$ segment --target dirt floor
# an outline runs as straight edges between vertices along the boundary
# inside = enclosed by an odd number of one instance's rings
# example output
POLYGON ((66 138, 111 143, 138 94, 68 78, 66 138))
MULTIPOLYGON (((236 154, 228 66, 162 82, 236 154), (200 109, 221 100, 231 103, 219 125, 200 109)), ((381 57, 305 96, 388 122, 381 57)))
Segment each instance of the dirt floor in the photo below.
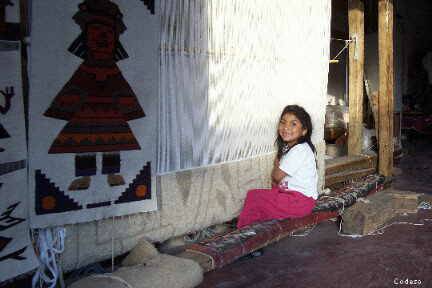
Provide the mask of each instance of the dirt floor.
MULTIPOLYGON (((211 287, 223 288, 246 287, 318 287, 322 288, 335 287, 432 287, 432 210, 421 209, 418 213, 399 217, 394 225, 388 227, 380 234, 358 238, 343 237, 338 235, 338 226, 336 222, 328 221, 319 224, 306 236, 289 237, 265 248, 262 256, 250 259, 241 259, 221 269, 207 273, 203 282, 198 288, 211 287), (396 224, 398 222, 407 222, 411 224, 396 224)), ((404 143, 404 155, 396 164, 396 174, 401 174, 396 176, 392 184, 393 188, 432 194, 432 139, 428 137, 411 137, 409 143, 404 143)))

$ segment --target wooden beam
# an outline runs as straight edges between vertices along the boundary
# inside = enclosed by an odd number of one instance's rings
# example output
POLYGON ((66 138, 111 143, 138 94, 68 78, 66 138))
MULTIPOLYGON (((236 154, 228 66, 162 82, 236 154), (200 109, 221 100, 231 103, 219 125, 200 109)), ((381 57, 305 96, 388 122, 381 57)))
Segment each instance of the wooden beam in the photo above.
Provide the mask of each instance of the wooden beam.
POLYGON ((362 0, 348 0, 348 7, 349 36, 352 41, 349 47, 349 98, 349 124, 348 147, 348 155, 359 155, 362 151, 363 110, 363 88, 364 66, 364 5, 362 0))
POLYGON ((378 163, 379 173, 385 176, 391 176, 393 168, 393 112, 394 108, 393 89, 394 78, 393 73, 393 0, 378 0, 378 33, 379 71, 378 120, 378 129, 379 159, 378 163))

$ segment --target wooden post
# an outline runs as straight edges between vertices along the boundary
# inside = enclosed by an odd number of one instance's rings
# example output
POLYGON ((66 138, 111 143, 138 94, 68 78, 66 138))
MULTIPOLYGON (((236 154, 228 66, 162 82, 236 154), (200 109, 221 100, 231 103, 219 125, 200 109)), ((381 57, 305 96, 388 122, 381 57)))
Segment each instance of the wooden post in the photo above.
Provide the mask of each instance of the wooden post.
POLYGON ((362 0, 348 0, 348 10, 349 32, 350 39, 354 41, 349 46, 349 106, 349 124, 348 147, 348 155, 359 155, 362 151, 363 110, 363 88, 364 66, 364 5, 362 0))
POLYGON ((379 117, 378 126, 379 133, 378 137, 379 151, 379 164, 378 162, 379 173, 385 176, 391 176, 393 168, 393 112, 394 108, 393 89, 393 85, 394 81, 393 77, 393 0, 378 0, 378 32, 379 66, 379 86, 378 105, 379 117))

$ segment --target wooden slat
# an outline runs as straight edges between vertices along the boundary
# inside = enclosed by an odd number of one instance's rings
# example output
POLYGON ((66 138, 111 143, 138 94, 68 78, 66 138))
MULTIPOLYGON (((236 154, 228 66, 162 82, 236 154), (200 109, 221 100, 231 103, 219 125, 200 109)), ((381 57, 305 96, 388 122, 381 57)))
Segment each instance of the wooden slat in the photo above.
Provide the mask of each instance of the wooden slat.
POLYGON ((363 118, 363 88, 364 66, 364 6, 362 0, 348 0, 348 10, 349 32, 350 39, 354 40, 349 47, 349 124, 348 147, 348 155, 357 155, 361 153, 362 147, 362 134, 363 126, 362 122, 363 118))
POLYGON ((340 172, 344 171, 360 169, 372 168, 376 168, 376 155, 359 155, 357 156, 346 156, 330 159, 325 160, 325 174, 326 176, 340 172))
POLYGON ((385 176, 391 176, 393 168, 393 104, 393 85, 394 81, 393 74, 393 0, 378 0, 378 31, 379 65, 379 90, 378 103, 379 119, 378 123, 379 163, 379 173, 385 176))

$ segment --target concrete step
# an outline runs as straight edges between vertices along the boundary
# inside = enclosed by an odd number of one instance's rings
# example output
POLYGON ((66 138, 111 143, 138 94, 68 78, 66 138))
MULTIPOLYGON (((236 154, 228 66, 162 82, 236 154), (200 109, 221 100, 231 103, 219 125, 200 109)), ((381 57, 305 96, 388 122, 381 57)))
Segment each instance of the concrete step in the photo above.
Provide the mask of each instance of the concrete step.
POLYGON ((377 159, 376 155, 359 155, 357 156, 346 156, 329 159, 325 160, 325 186, 330 188, 337 184, 342 184, 361 177, 375 173, 377 168, 377 159))

